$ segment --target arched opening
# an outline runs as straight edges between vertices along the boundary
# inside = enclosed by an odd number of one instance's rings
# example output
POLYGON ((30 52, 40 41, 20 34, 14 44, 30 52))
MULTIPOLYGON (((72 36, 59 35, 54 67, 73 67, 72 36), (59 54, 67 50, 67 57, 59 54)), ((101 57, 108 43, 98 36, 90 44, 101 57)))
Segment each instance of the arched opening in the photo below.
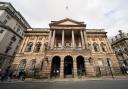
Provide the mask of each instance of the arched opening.
POLYGON ((55 56, 55 58, 54 56, 52 60, 51 73, 51 78, 58 78, 60 75, 60 57, 59 56, 55 56))
POLYGON ((26 47, 26 52, 31 52, 33 45, 33 43, 31 42, 29 42, 26 47))
POLYGON ((99 45, 95 42, 94 41, 93 46, 95 52, 99 52, 99 45))
POLYGON ((19 71, 24 71, 26 66, 26 61, 27 63, 26 59, 22 59, 20 62, 19 67, 19 71))
POLYGON ((100 45, 103 52, 106 52, 106 45, 102 42, 100 45))
POLYGON ((69 77, 67 78, 72 77, 73 71, 73 60, 71 56, 66 56, 64 59, 64 77, 66 78, 69 77))
POLYGON ((77 73, 79 77, 84 76, 86 72, 84 62, 84 58, 82 56, 78 56, 76 60, 77 60, 77 73))
POLYGON ((42 42, 37 42, 39 43, 36 43, 34 51, 37 53, 40 51, 40 48, 42 44, 40 43, 42 42))

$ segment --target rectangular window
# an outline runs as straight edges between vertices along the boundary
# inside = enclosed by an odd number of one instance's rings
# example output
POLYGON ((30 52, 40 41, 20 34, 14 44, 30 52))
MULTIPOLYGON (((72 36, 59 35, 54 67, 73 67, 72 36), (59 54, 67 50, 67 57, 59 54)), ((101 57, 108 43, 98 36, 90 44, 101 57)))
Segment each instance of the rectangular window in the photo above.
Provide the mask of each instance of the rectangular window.
POLYGON ((7 53, 13 48, 8 46, 5 51, 5 53, 7 53))
POLYGON ((101 58, 98 58, 98 64, 99 66, 103 66, 103 63, 101 58))
POLYGON ((17 32, 21 31, 20 30, 20 28, 17 28, 17 32))
POLYGON ((13 42, 11 42, 10 41, 9 46, 12 46, 13 42))

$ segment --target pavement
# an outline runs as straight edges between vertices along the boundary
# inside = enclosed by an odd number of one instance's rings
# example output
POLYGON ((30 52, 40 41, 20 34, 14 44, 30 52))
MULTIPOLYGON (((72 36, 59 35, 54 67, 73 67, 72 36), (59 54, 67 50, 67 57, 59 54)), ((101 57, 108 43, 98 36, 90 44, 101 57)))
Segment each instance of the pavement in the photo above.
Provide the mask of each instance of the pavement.
POLYGON ((26 82, 20 83, 22 82, 10 83, 0 83, 0 89, 128 89, 128 80, 99 80, 97 81, 89 80, 87 81, 64 81, 58 82, 60 81, 52 82, 26 82))
POLYGON ((69 81, 73 82, 74 80, 74 82, 81 81, 96 80, 128 80, 128 75, 124 76, 113 76, 115 77, 110 76, 98 77, 92 77, 78 78, 70 78, 56 79, 38 79, 26 78, 25 81, 23 81, 16 79, 11 79, 10 81, 6 81, 0 82, 1 83, 27 83, 40 82, 38 83, 45 82, 50 82, 48 83, 53 82, 68 82, 66 81, 71 82, 69 81))

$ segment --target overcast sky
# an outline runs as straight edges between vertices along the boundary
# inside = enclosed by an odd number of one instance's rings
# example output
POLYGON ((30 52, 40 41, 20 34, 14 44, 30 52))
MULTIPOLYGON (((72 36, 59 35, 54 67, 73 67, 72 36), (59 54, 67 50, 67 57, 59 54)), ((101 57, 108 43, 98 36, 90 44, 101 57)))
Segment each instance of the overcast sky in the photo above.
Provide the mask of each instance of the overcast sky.
POLYGON ((87 26, 87 28, 92 28, 96 29, 97 28, 101 28, 105 29, 108 33, 108 36, 115 36, 118 32, 119 29, 123 30, 124 32, 128 32, 128 0, 3 0, 1 1, 11 2, 11 3, 25 18, 31 26, 31 27, 36 28, 40 28, 47 27, 51 20, 59 20, 63 19, 67 17, 72 19, 80 21, 84 21, 87 26))

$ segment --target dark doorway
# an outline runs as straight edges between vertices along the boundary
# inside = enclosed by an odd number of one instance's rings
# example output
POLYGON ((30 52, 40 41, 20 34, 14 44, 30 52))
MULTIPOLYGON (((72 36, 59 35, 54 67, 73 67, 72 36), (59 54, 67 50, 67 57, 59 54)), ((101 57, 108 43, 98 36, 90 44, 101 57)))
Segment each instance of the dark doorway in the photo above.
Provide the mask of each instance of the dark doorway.
POLYGON ((64 77, 66 78, 69 77, 67 78, 72 77, 73 65, 73 60, 71 56, 66 56, 64 59, 64 77))
POLYGON ((51 71, 51 78, 58 78, 60 75, 60 57, 59 56, 55 56, 55 58, 54 56, 52 60, 51 71))
POLYGON ((84 59, 82 56, 78 56, 76 60, 77 60, 77 73, 79 77, 84 76, 86 72, 85 70, 84 59))

